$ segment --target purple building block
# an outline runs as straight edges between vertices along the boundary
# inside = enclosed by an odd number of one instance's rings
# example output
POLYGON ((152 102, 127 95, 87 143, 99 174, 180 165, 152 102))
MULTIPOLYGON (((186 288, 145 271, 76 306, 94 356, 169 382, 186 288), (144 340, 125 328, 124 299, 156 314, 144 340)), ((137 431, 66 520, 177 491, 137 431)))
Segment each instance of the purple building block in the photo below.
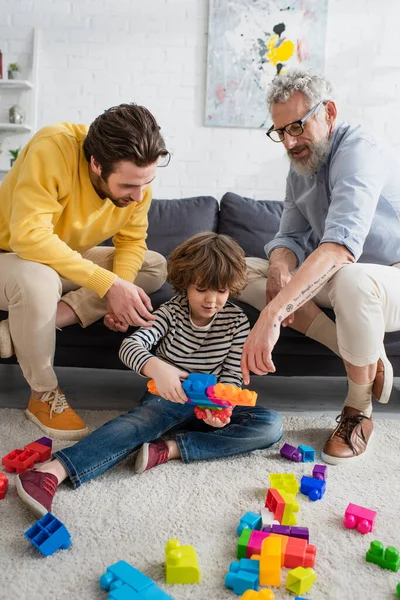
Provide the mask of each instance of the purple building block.
POLYGON ((52 448, 52 441, 50 438, 46 437, 42 437, 42 438, 35 440, 35 442, 46 446, 52 448))
POLYGON ((300 451, 292 445, 285 443, 280 450, 280 454, 284 457, 290 460, 297 462, 301 462, 302 460, 302 455, 300 451))
POLYGON ((263 528, 261 532, 269 533, 273 533, 298 538, 304 539, 309 542, 309 529, 304 527, 286 526, 279 525, 273 524, 275 525, 270 525, 263 528))
POLYGON ((313 469, 312 476, 313 478, 326 481, 327 477, 327 467, 326 465, 322 465, 316 464, 313 469))
POLYGON ((304 539, 308 542, 309 542, 309 529, 306 527, 300 527, 292 526, 291 529, 291 536, 299 538, 304 539))

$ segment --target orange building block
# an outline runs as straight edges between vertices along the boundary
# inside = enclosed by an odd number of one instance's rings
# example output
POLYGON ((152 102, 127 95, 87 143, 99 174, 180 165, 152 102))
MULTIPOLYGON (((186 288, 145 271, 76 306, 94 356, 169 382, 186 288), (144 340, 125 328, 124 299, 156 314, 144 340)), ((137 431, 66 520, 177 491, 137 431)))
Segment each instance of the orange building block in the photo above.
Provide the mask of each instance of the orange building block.
POLYGON ((273 591, 269 589, 265 588, 258 591, 248 589, 240 598, 240 600, 273 600, 275 599, 275 595, 273 591))
POLYGON ((218 383, 215 385, 207 388, 207 395, 212 399, 224 400, 234 405, 249 406, 255 406, 257 398, 257 393, 249 390, 243 390, 237 386, 226 384, 218 383))
POLYGON ((279 536, 275 537, 270 536, 262 542, 260 560, 260 585, 280 586, 281 580, 281 568, 282 546, 282 542, 279 536))

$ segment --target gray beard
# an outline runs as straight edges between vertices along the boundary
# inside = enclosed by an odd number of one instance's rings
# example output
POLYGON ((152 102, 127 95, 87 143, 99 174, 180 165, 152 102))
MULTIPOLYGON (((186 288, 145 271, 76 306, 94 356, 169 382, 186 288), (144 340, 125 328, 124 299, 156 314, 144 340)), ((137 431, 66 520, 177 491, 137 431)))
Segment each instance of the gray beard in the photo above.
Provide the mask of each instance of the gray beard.
POLYGON ((299 176, 310 176, 315 174, 321 167, 325 163, 330 151, 330 140, 326 138, 312 144, 310 156, 306 162, 299 160, 288 154, 290 162, 299 176))

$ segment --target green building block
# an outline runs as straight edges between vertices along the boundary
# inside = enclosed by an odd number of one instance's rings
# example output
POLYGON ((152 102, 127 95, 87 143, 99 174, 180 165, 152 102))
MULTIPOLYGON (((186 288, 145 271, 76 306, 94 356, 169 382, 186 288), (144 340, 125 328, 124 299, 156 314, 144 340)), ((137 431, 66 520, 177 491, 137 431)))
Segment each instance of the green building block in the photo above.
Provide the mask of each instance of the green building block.
POLYGON ((377 540, 371 541, 370 547, 366 554, 366 561, 379 565, 383 568, 389 569, 395 572, 399 571, 400 565, 400 557, 398 549, 392 546, 388 546, 385 551, 383 543, 377 540))
POLYGON ((247 548, 252 532, 252 530, 248 529, 243 529, 243 530, 238 540, 237 559, 246 558, 247 548))
POLYGON ((185 584, 200 583, 200 572, 195 549, 191 545, 182 546, 177 539, 170 539, 165 546, 166 564, 166 584, 185 584))
POLYGON ((396 590, 398 598, 399 596, 400 598, 400 582, 397 586, 396 590))

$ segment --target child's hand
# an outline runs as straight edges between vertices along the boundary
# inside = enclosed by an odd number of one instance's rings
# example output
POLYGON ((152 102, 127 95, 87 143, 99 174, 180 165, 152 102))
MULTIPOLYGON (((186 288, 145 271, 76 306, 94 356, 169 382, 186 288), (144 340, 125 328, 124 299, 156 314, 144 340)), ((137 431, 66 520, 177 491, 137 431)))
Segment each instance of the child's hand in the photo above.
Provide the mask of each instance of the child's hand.
POLYGON ((188 399, 183 389, 181 380, 188 378, 188 373, 177 368, 162 361, 158 361, 157 366, 157 371, 153 376, 156 387, 161 397, 172 402, 184 404, 186 403, 188 399))
POLYGON ((115 331, 126 332, 129 326, 128 324, 124 324, 117 320, 116 316, 115 315, 111 313, 107 313, 104 317, 103 321, 104 325, 110 329, 110 330, 115 331))
POLYGON ((217 428, 221 428, 230 423, 230 418, 228 417, 225 421, 221 421, 217 416, 213 416, 215 415, 215 411, 212 411, 208 409, 205 410, 205 411, 207 415, 207 418, 203 418, 203 421, 208 425, 217 428))

